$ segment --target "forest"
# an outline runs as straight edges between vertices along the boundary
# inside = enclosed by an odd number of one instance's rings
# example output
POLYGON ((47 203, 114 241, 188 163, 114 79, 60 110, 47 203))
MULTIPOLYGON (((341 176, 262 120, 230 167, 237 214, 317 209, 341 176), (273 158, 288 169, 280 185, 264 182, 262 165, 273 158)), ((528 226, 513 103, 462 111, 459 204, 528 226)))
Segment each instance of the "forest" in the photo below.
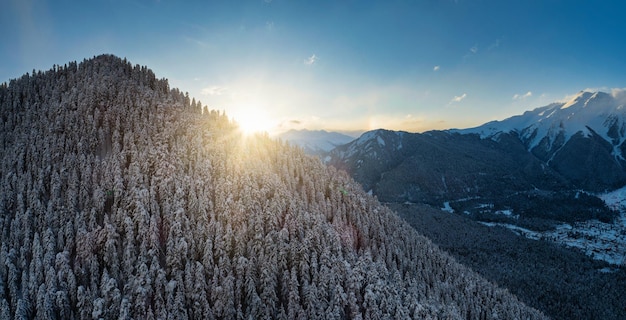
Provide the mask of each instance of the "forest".
POLYGON ((364 191, 345 172, 334 170, 296 148, 263 135, 243 136, 224 112, 212 110, 155 76, 150 69, 111 55, 103 55, 23 75, 0 85, 0 185, 0 319, 542 319, 547 317, 461 264, 364 191))
POLYGON ((507 288, 525 303, 540 310, 553 319, 626 319, 626 297, 624 289, 626 282, 626 270, 599 260, 595 260, 581 252, 548 241, 527 239, 504 228, 483 226, 465 215, 448 213, 424 204, 386 204, 440 248, 451 254, 460 262, 491 281, 507 288))

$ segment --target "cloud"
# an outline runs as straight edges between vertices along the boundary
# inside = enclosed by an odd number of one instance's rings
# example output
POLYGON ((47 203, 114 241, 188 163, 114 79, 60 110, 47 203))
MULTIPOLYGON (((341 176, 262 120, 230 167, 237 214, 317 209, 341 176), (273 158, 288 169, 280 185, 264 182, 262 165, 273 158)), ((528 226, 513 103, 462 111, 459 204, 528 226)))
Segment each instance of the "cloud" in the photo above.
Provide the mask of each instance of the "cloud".
POLYGON ((466 59, 477 54, 479 50, 478 45, 476 44, 470 48, 469 49, 467 53, 463 56, 463 59, 466 59))
POLYGON ((609 91, 611 91, 611 94, 614 99, 618 100, 619 103, 626 103, 626 88, 613 88, 609 91))
POLYGON ((273 21, 267 21, 265 26, 268 31, 272 31, 273 30, 275 25, 273 21))
POLYGON ((528 91, 528 92, 522 95, 518 94, 514 94, 512 98, 514 100, 523 100, 527 98, 532 96, 532 92, 530 91, 528 91))
POLYGON ((460 96, 456 96, 449 102, 451 103, 455 102, 459 102, 466 98, 468 94, 464 93, 460 96))
POLYGON ((489 51, 490 51, 499 47, 501 42, 501 40, 500 39, 496 39, 495 42, 490 45, 487 49, 489 51))
POLYGON ((433 71, 437 71, 440 70, 440 66, 438 65, 437 65, 433 67, 433 71))
POLYGON ((207 42, 190 37, 186 36, 183 36, 183 39, 188 42, 190 42, 198 46, 203 48, 207 48, 211 46, 207 43, 207 42))
POLYGON ((201 90, 201 94, 205 95, 214 96, 219 96, 224 94, 228 89, 227 87, 216 86, 213 86, 204 88, 201 90))
POLYGON ((319 59, 315 54, 311 55, 311 56, 304 60, 304 64, 307 65, 313 65, 319 59))

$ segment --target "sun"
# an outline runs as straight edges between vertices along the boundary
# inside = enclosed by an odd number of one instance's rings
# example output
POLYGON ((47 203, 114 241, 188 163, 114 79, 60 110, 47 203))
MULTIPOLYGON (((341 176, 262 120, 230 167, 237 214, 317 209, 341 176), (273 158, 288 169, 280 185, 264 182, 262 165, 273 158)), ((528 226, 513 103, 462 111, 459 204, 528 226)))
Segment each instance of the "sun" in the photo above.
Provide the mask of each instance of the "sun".
POLYGON ((244 108, 233 115, 234 120, 235 120, 239 127, 239 130, 245 135, 251 135, 257 133, 270 133, 275 126, 275 122, 270 118, 268 114, 259 108, 250 107, 248 108, 244 108))

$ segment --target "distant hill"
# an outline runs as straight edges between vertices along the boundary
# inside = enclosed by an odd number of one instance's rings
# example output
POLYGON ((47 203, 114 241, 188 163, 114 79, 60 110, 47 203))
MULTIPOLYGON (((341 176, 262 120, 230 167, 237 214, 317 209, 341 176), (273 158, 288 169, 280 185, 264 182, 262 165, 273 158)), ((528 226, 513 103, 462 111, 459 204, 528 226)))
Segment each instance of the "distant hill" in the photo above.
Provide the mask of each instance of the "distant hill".
POLYGON ((506 290, 494 286, 439 249, 362 189, 354 180, 297 149, 262 135, 244 138, 225 114, 210 110, 156 76, 151 70, 110 55, 105 55, 25 75, 0 86, 0 185, 0 319, 415 319, 434 318, 467 319, 542 319, 546 316, 524 304, 506 290))
POLYGON ((339 145, 342 145, 354 140, 356 138, 337 132, 330 132, 323 130, 292 130, 279 134, 278 138, 289 142, 303 148, 306 153, 313 155, 323 155, 339 145))

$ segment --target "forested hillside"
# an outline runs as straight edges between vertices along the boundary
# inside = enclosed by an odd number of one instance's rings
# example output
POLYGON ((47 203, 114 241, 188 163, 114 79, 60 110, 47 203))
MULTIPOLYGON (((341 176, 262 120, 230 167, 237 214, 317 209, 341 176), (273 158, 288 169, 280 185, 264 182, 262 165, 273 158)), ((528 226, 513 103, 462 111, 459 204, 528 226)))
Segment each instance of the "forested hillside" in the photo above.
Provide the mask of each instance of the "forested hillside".
POLYGON ((151 71, 108 54, 29 74, 0 86, 0 144, 1 148, 0 195, 0 319, 250 319, 324 319, 439 318, 462 319, 537 319, 545 316, 519 302, 513 295, 492 285, 444 253, 372 197, 344 173, 329 168, 295 148, 263 136, 243 137, 225 114, 208 109, 158 78, 151 71))
POLYGON ((626 319, 626 270, 592 258, 580 252, 546 241, 528 239, 516 234, 505 228, 484 226, 463 215, 452 214, 423 204, 386 204, 413 226, 420 233, 454 256, 458 261, 476 271, 486 278, 507 288, 526 304, 535 307, 554 319, 626 319))

